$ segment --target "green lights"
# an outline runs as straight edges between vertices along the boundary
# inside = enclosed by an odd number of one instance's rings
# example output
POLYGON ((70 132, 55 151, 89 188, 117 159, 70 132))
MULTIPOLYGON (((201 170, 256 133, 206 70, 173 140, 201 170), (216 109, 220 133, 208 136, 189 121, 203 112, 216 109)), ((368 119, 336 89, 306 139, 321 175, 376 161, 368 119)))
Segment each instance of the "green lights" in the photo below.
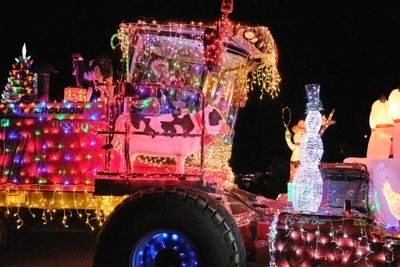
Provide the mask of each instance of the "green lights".
POLYGON ((41 177, 38 181, 38 184, 45 184, 47 182, 46 179, 42 178, 41 177))
POLYGON ((64 114, 58 114, 60 115, 56 115, 55 118, 59 120, 65 120, 66 119, 66 115, 64 114))
POLYGON ((4 128, 9 127, 10 125, 10 120, 8 119, 1 119, 0 122, 0 126, 4 128))

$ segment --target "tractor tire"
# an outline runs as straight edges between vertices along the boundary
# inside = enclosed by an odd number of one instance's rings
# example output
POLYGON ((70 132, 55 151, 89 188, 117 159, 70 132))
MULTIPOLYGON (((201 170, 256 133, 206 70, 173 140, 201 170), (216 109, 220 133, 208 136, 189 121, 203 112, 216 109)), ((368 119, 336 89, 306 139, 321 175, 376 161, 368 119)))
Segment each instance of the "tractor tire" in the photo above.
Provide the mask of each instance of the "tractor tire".
POLYGON ((241 267, 246 265, 245 249, 242 236, 233 218, 224 207, 211 197, 198 189, 179 187, 150 187, 137 191, 121 203, 112 213, 98 235, 93 263, 93 267, 124 267, 128 266, 137 267, 193 267, 197 266, 206 267, 241 267))

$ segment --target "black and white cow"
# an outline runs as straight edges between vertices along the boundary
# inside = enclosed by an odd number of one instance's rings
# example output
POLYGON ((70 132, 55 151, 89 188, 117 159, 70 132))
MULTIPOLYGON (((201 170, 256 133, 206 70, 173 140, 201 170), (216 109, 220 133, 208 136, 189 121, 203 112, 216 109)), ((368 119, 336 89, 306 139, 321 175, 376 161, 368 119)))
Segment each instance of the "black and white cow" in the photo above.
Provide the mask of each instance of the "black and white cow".
MULTIPOLYGON (((179 115, 169 114, 164 114, 157 116, 146 116, 132 115, 131 120, 130 129, 132 133, 129 137, 129 153, 131 161, 131 167, 137 155, 156 156, 172 157, 176 158, 176 173, 180 174, 184 174, 184 165, 186 157, 193 154, 200 149, 201 143, 201 136, 185 136, 184 134, 190 134, 192 135, 201 134, 201 111, 194 114, 183 114, 179 115), (140 134, 144 132, 149 134, 140 134), (184 135, 174 135, 176 134, 182 134, 184 135)), ((221 114, 215 107, 208 105, 204 111, 205 131, 207 135, 224 134, 229 131, 229 127, 221 114)), ((112 142, 115 149, 121 153, 124 141, 124 135, 116 135, 112 142)), ((126 117, 122 115, 117 118, 115 126, 116 131, 126 131, 126 117)))

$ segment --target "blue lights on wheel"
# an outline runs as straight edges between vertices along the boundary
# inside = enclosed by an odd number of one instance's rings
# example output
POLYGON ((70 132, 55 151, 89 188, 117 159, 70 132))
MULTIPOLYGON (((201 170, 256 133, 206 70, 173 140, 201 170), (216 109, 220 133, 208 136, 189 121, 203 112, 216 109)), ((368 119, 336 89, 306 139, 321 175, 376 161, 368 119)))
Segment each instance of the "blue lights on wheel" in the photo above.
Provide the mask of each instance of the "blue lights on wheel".
POLYGON ((198 261, 199 257, 192 242, 183 234, 179 232, 171 230, 159 230, 146 234, 134 247, 131 256, 131 267, 156 267, 163 266, 186 267, 199 267, 198 261))

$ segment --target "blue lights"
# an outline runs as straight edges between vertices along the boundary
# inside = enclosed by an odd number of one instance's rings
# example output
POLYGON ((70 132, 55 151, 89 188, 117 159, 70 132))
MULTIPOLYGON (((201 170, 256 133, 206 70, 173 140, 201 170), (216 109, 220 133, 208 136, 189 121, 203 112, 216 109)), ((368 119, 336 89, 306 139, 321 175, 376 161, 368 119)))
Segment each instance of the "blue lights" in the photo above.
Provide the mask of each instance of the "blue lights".
POLYGON ((171 230, 157 230, 147 234, 134 246, 131 256, 131 266, 140 267, 170 266, 191 267, 197 267, 199 257, 194 245, 185 235, 179 232, 171 230))
POLYGON ((177 241, 179 238, 180 237, 176 234, 172 234, 172 240, 177 241))
POLYGON ((14 158, 13 162, 16 164, 20 164, 22 160, 22 156, 20 155, 16 155, 14 158))
POLYGON ((10 132, 8 137, 10 137, 8 138, 14 140, 18 138, 19 138, 19 134, 16 132, 10 132))
POLYGON ((71 133, 71 128, 69 126, 65 126, 64 128, 63 126, 63 132, 64 134, 68 134, 71 133))

